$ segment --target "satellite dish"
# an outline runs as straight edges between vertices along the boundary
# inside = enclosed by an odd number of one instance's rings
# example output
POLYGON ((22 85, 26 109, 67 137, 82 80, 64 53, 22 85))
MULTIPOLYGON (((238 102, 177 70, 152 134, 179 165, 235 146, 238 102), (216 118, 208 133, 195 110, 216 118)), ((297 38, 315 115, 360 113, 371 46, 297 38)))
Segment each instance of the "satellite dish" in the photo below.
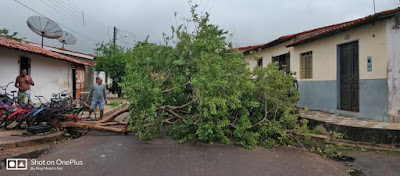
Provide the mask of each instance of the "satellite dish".
POLYGON ((64 44, 69 45, 72 45, 76 43, 77 41, 75 37, 70 33, 63 31, 63 32, 62 36, 58 38, 58 42, 59 40, 62 44, 63 42, 63 47, 61 48, 64 48, 64 44))
POLYGON ((34 32, 39 35, 42 36, 42 49, 43 47, 43 39, 44 37, 52 39, 55 39, 61 37, 63 33, 62 29, 53 21, 45 17, 39 16, 32 16, 28 18, 27 23, 28 27, 34 32))

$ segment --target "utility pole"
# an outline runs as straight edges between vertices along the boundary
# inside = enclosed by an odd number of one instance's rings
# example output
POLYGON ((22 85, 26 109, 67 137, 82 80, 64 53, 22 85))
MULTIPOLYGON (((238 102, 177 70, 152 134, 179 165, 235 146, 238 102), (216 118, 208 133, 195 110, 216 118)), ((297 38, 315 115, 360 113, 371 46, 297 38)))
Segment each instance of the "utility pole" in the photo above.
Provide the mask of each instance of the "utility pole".
POLYGON ((114 30, 113 37, 113 44, 115 48, 116 42, 117 29, 114 25, 114 29, 113 32, 114 30))
MULTIPOLYGON (((114 51, 116 44, 117 30, 117 29, 114 25, 113 32, 113 47, 112 45, 114 51)), ((105 73, 105 77, 106 81, 105 79, 105 84, 108 85, 108 80, 107 73, 105 73)))

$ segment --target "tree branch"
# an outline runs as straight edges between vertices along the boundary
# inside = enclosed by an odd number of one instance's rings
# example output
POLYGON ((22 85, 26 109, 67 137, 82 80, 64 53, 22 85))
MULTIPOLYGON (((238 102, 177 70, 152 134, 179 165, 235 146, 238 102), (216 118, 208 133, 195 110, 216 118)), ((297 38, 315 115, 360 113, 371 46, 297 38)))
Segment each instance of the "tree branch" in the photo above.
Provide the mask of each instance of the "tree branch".
POLYGON ((167 108, 165 108, 166 111, 172 115, 180 119, 185 123, 186 123, 186 120, 178 114, 172 110, 167 108))
MULTIPOLYGON (((268 114, 269 113, 273 111, 273 108, 272 110, 268 112, 267 109, 267 99, 265 102, 265 115, 263 119, 257 123, 249 127, 248 129, 252 128, 259 125, 265 121, 267 120, 268 114)), ((275 117, 276 115, 276 113, 278 109, 278 103, 276 106, 275 117)))
POLYGON ((166 119, 162 122, 164 123, 172 125, 175 123, 170 121, 170 120, 174 118, 169 118, 167 119, 166 119))
POLYGON ((180 106, 172 106, 168 105, 164 106, 161 106, 160 109, 164 109, 167 108, 172 110, 181 109, 185 107, 186 107, 191 104, 197 100, 197 98, 194 100, 192 100, 187 103, 180 106))
MULTIPOLYGON (((170 92, 174 90, 174 88, 169 88, 171 89, 166 89, 161 91, 161 93, 166 93, 170 92)), ((188 85, 189 84, 191 83, 189 82, 186 83, 180 86, 183 87, 184 87, 188 85)))
POLYGON ((236 125, 233 123, 228 124, 233 128, 236 129, 236 125))

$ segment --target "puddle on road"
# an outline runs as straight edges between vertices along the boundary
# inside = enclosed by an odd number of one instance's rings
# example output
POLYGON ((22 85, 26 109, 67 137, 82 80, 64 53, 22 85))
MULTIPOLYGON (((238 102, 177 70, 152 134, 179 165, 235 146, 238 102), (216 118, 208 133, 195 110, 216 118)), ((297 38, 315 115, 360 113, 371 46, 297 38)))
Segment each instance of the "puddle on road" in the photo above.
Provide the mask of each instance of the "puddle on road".
POLYGON ((353 169, 349 171, 349 174, 352 176, 366 176, 361 170, 355 169, 353 169))

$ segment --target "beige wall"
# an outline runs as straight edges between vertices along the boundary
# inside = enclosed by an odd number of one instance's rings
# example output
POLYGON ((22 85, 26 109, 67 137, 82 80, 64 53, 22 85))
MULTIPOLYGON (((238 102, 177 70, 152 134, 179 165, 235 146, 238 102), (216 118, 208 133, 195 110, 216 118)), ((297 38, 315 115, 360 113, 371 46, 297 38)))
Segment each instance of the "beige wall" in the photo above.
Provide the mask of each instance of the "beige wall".
MULTIPOLYGON (((387 55, 386 32, 386 20, 382 20, 374 24, 370 24, 354 29, 304 44, 297 46, 286 48, 284 43, 268 48, 262 50, 256 53, 259 57, 263 57, 263 64, 264 68, 270 62, 272 57, 290 52, 291 64, 291 71, 299 73, 300 65, 300 53, 309 51, 313 51, 313 79, 304 79, 309 81, 314 80, 336 80, 337 74, 337 45, 359 40, 359 57, 360 79, 372 79, 387 78, 387 55), (372 72, 367 72, 367 56, 372 56, 372 62, 373 68, 372 72), (345 40, 346 35, 350 36, 350 40, 345 40)), ((246 57, 249 61, 251 69, 255 67, 258 61, 249 60, 250 56, 248 54, 246 57)))
MULTIPOLYGON (((273 56, 277 56, 291 52, 290 53, 292 54, 293 47, 289 47, 288 49, 285 45, 287 43, 282 43, 272 47, 264 49, 256 53, 257 57, 257 58, 262 57, 263 57, 263 67, 266 67, 270 62, 271 64, 272 58, 273 56)), ((251 59, 251 55, 245 55, 246 59, 249 63, 249 68, 252 69, 257 66, 257 60, 251 59)))

